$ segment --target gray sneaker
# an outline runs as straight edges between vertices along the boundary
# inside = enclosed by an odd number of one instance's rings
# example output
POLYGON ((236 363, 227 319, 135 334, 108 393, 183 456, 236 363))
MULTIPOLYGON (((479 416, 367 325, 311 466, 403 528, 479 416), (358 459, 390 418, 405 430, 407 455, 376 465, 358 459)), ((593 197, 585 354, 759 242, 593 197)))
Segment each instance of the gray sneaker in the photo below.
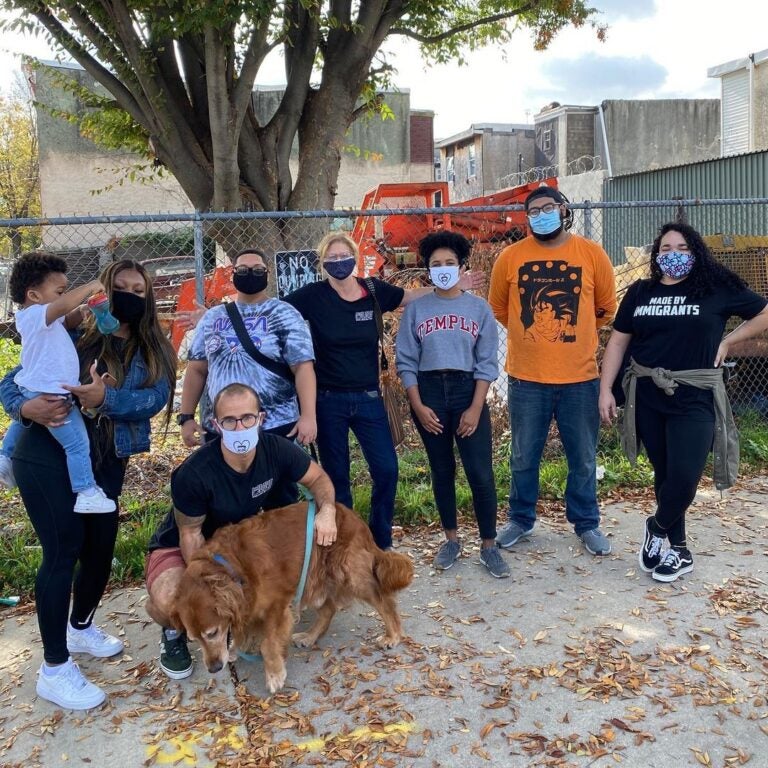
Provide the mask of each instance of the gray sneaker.
POLYGON ((529 536, 533 530, 533 527, 526 529, 516 522, 510 521, 499 530, 496 537, 496 545, 502 548, 509 549, 520 540, 529 536))
POLYGON ((611 550, 611 545, 605 534, 598 528, 583 532, 580 537, 585 547, 590 554, 598 556, 604 556, 610 554, 611 550))
POLYGON ((452 567, 452 566, 458 558, 461 551, 461 546, 458 541, 446 540, 439 548, 433 562, 433 567, 439 570, 446 570, 452 567))
POLYGON ((511 573, 509 567, 499 552, 497 547, 490 547, 481 549, 480 556, 480 561, 488 570, 493 577, 498 578, 504 578, 509 577, 511 573))

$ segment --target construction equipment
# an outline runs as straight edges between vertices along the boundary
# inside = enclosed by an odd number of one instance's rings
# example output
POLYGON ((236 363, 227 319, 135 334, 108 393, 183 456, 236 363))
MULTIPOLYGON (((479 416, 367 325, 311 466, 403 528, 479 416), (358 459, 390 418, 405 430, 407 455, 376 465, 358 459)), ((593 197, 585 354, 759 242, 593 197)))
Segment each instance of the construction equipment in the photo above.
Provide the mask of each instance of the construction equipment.
POLYGON ((364 196, 362 210, 420 208, 440 208, 450 206, 453 210, 449 213, 394 214, 377 216, 357 216, 351 235, 359 247, 358 273, 362 275, 386 274, 392 271, 416 265, 415 248, 420 239, 430 232, 441 229, 459 232, 476 244, 520 240, 529 233, 527 218, 524 211, 462 212, 462 208, 521 205, 529 193, 543 184, 557 189, 557 178, 548 178, 538 182, 529 183, 458 203, 452 204, 449 199, 449 186, 447 182, 404 183, 379 185, 364 196))

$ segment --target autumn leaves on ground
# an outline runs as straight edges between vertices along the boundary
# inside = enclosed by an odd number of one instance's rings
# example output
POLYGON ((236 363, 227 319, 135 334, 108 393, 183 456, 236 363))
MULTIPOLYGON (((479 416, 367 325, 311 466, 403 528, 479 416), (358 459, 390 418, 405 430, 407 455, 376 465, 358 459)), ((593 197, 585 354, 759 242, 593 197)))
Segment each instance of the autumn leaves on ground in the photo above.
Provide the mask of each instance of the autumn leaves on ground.
POLYGON ((768 480, 756 478, 743 482, 723 500, 707 485, 693 507, 689 528, 695 572, 668 586, 653 581, 638 568, 636 558, 643 518, 652 507, 648 493, 604 504, 604 527, 613 540, 614 553, 603 560, 589 556, 565 523, 559 504, 543 504, 535 535, 506 555, 513 578, 495 582, 477 562, 472 525, 463 523, 465 554, 451 571, 436 574, 429 566, 440 537, 437 528, 406 529, 397 544, 417 562, 417 579, 400 599, 408 640, 392 651, 380 651, 373 641, 380 630, 374 613, 356 604, 340 614, 317 649, 290 651, 286 691, 268 697, 260 662, 238 661, 230 676, 211 681, 198 664, 194 677, 179 684, 167 680, 154 667, 158 634, 143 612, 144 592, 139 587, 109 596, 102 611, 104 626, 119 629, 127 641, 126 655, 111 662, 85 660, 82 667, 111 694, 106 708, 88 715, 56 712, 44 702, 33 702, 33 680, 40 653, 32 614, 6 615, 3 639, 26 638, 23 649, 2 661, 0 765, 59 765, 62 759, 123 766, 164 765, 292 766, 297 765, 410 766, 574 766, 763 765, 768 735, 768 661, 766 548, 768 480))

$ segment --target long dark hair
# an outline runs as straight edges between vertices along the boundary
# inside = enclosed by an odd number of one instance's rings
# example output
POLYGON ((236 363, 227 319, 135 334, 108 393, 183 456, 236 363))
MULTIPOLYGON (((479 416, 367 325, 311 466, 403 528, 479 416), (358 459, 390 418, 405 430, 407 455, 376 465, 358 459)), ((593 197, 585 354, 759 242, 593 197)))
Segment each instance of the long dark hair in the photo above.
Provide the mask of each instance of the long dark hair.
POLYGON ((746 283, 740 277, 715 259, 700 234, 688 224, 673 222, 668 222, 662 226, 651 248, 650 275, 652 283, 659 283, 663 274, 656 260, 660 250, 662 238, 671 231, 678 232, 684 239, 690 251, 695 257, 693 267, 686 280, 686 287, 689 287, 689 295, 693 298, 699 299, 709 295, 720 285, 733 292, 745 289, 746 283))
POLYGON ((77 344, 81 363, 81 382, 86 383, 91 382, 90 367, 95 359, 99 359, 120 386, 123 382, 126 370, 137 351, 140 351, 148 371, 144 386, 150 386, 164 378, 170 383, 170 393, 165 416, 166 426, 170 421, 177 370, 177 358, 174 350, 159 324, 151 279, 143 266, 134 260, 125 259, 111 263, 103 271, 100 277, 111 303, 115 279, 122 271, 135 270, 144 279, 146 308, 143 317, 133 328, 133 332, 124 345, 116 341, 114 336, 101 334, 92 319, 87 324, 84 332, 77 344))

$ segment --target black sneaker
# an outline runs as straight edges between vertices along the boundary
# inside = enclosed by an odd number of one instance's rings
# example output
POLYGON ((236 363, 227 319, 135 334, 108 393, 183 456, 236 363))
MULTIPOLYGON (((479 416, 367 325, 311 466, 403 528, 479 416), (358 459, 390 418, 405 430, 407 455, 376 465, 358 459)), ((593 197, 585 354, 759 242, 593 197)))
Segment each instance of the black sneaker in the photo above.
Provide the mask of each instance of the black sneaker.
POLYGON ((654 570, 652 575, 653 579, 663 582, 671 582, 693 570, 693 560, 690 551, 686 549, 679 549, 671 548, 664 552, 660 563, 654 570))
POLYGON ((639 553, 638 558, 639 565, 642 570, 647 573, 651 573, 660 563, 662 559, 662 549, 665 539, 654 534, 650 531, 649 526, 652 516, 646 519, 644 528, 645 532, 643 544, 639 553))
POLYGON ((187 638, 185 633, 173 632, 174 636, 169 639, 166 634, 167 630, 163 629, 161 633, 161 652, 159 666, 168 677, 175 680, 187 678, 192 674, 192 659, 187 646, 187 638))

